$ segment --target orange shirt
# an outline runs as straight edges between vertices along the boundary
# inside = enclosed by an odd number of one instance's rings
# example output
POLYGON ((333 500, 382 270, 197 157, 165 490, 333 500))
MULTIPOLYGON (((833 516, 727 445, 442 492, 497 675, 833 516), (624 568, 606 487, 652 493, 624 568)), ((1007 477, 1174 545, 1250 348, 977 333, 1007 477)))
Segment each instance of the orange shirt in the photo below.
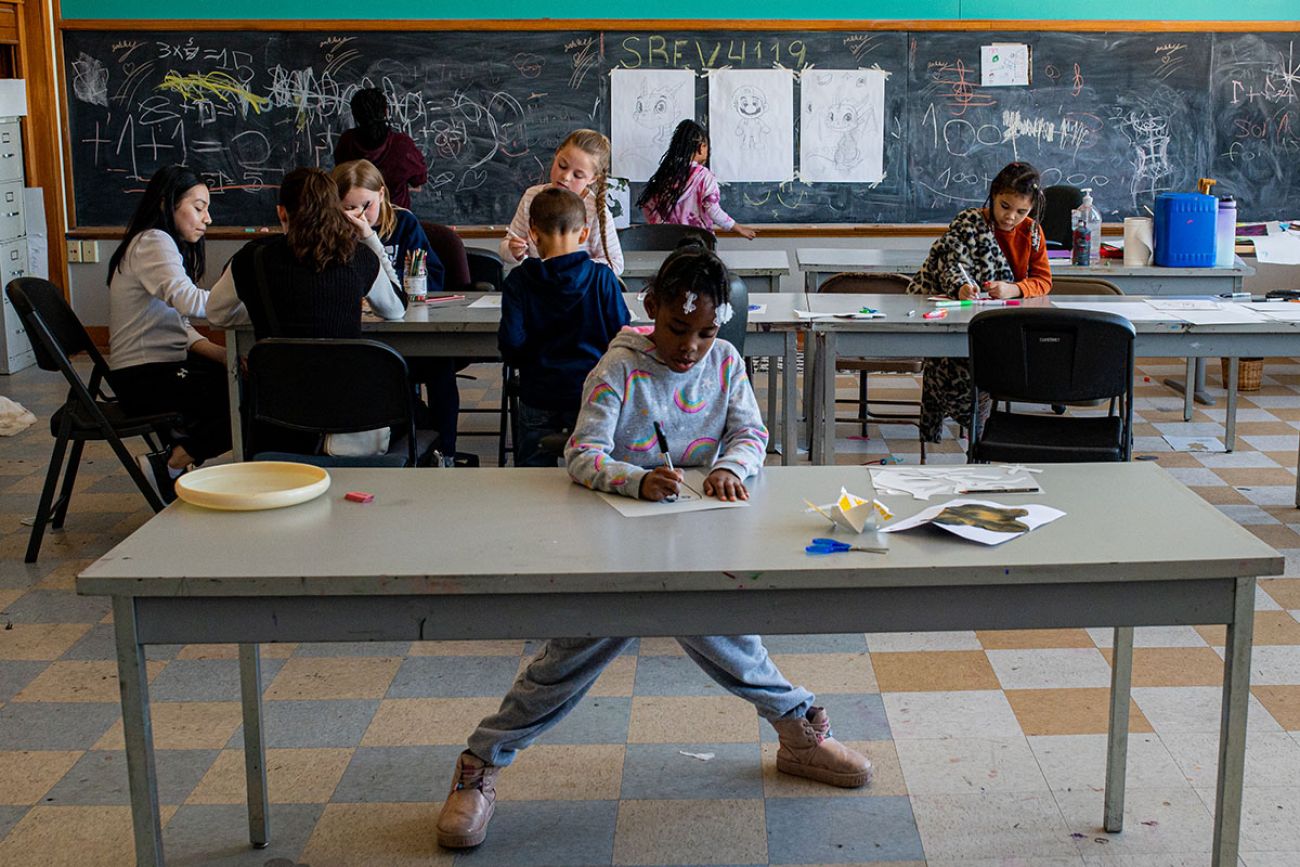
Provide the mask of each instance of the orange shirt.
POLYGON ((1017 284, 1023 296, 1028 297, 1044 295, 1050 292, 1052 287, 1051 271, 1046 249, 1046 241, 1041 230, 1033 220, 1026 218, 1008 233, 993 226, 995 238, 1013 272, 1017 284), (1036 235, 1037 247, 1033 243, 1036 235))

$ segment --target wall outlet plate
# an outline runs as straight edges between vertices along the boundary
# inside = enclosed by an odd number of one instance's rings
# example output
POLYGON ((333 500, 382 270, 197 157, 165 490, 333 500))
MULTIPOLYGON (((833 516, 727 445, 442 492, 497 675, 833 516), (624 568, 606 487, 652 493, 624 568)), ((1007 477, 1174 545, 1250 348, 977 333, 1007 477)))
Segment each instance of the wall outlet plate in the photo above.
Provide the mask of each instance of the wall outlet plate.
POLYGON ((81 242, 77 240, 69 240, 67 243, 67 258, 69 263, 79 263, 82 261, 81 256, 81 242))
POLYGON ((97 240, 83 240, 81 243, 81 262, 86 263, 98 263, 100 260, 99 243, 97 240))

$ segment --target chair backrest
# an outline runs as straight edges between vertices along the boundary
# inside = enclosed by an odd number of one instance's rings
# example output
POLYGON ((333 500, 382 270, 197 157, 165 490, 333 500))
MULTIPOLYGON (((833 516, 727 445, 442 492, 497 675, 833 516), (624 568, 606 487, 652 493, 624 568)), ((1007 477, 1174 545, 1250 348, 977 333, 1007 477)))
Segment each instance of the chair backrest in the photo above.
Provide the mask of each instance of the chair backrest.
POLYGON ((505 275, 504 263, 499 255, 494 251, 476 247, 465 248, 469 270, 471 283, 485 283, 491 286, 493 291, 501 291, 505 275))
POLYGON ((428 221, 421 221, 421 225, 430 243, 431 247, 443 266, 445 275, 444 287, 449 290, 462 291, 470 287, 472 283, 464 242, 455 230, 447 226, 428 221))
POLYGON ((1052 283, 1052 293, 1059 295, 1124 295, 1122 289, 1112 282, 1101 278, 1077 276, 1053 276, 1052 283))
POLYGON ((1133 384, 1135 327, 1127 319, 1111 313, 1087 310, 1040 308, 1005 308, 983 311, 971 319, 968 329, 970 368, 974 388, 998 400, 1054 404, 1087 401, 1126 395, 1130 411, 1133 384))
POLYGON ((728 322, 719 328, 717 336, 733 344, 743 357, 747 328, 749 308, 749 297, 748 288, 741 276, 730 274, 730 300, 733 310, 733 316, 728 322))
MULTIPOLYGON (((416 453, 413 399, 406 363, 400 353, 385 344, 365 339, 270 338, 257 342, 249 352, 249 437, 254 436, 259 422, 295 431, 323 434, 353 432, 388 427, 407 432, 408 466, 416 466, 416 453)), ((257 453, 256 444, 250 443, 248 454, 257 453)))
POLYGON ((1053 185, 1044 189, 1044 207, 1041 219, 1041 225, 1044 236, 1051 245, 1066 249, 1072 249, 1071 211, 1078 207, 1083 201, 1083 193, 1081 189, 1068 185, 1053 185))
POLYGON ((908 276, 894 273, 844 272, 835 274, 823 281, 817 291, 823 293, 852 294, 905 294, 912 280, 908 276))
POLYGON ((103 375, 108 369, 102 355, 94 345, 85 328, 58 288, 48 280, 32 277, 20 277, 10 282, 6 291, 30 337, 38 365, 46 371, 62 371, 72 356, 85 352, 89 355, 97 373, 103 375))
POLYGON ((709 250, 716 250, 717 238, 711 231, 697 227, 674 224, 636 224, 620 230, 618 234, 621 248, 625 251, 649 251, 674 250, 685 238, 699 238, 709 250))

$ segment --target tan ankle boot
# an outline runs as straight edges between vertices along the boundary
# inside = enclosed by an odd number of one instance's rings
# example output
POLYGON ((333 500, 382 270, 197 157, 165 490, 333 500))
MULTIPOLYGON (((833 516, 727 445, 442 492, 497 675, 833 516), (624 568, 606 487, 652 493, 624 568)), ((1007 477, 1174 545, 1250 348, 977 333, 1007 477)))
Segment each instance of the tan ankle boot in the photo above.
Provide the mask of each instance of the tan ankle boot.
POLYGON ((494 812, 496 796, 495 780, 500 771, 499 767, 487 764, 466 750, 458 758, 450 792, 440 812, 436 827, 437 843, 445 848, 466 848, 479 845, 485 839, 487 826, 494 812))
POLYGON ((864 786, 870 781, 872 773, 871 764, 867 757, 844 745, 830 736, 830 725, 825 709, 812 706, 805 717, 771 722, 779 736, 780 745, 777 756, 777 769, 784 773, 808 778, 840 787, 852 788, 864 786))

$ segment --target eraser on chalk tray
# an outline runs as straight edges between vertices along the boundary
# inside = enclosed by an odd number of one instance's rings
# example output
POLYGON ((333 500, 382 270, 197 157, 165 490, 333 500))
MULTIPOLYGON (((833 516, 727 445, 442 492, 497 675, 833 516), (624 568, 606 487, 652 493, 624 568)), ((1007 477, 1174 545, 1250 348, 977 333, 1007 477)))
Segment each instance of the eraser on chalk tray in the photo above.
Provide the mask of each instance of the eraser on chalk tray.
POLYGON ((371 503, 374 499, 374 495, 370 493, 359 491, 353 491, 345 494, 345 499, 351 501, 361 503, 371 503))

